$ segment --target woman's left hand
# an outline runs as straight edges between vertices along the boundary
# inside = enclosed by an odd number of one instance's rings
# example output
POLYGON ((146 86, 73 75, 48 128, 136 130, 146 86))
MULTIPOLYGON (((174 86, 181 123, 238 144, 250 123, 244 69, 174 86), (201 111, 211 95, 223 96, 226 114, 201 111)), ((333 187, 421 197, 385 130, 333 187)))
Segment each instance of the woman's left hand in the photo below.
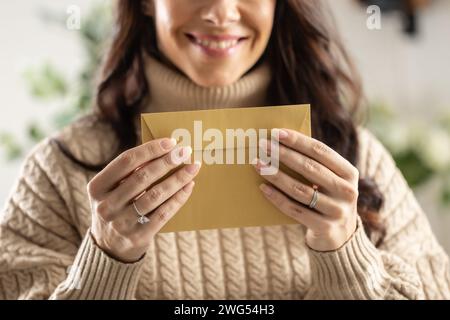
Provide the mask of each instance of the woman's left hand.
MULTIPOLYGON (((357 221, 357 206, 359 171, 347 160, 331 148, 319 141, 294 130, 284 129, 277 129, 279 138, 279 160, 288 167, 301 175, 318 187, 318 196, 316 204, 313 209, 309 207, 314 194, 314 188, 297 180, 280 170, 275 175, 260 175, 271 184, 262 184, 260 187, 267 199, 284 213, 296 220, 307 228, 306 242, 309 247, 317 251, 331 251, 340 248, 355 232, 357 221)), ((271 147, 267 140, 260 140, 260 147, 266 148, 270 153, 271 147)), ((255 166, 259 174, 265 164, 259 160, 255 166)))

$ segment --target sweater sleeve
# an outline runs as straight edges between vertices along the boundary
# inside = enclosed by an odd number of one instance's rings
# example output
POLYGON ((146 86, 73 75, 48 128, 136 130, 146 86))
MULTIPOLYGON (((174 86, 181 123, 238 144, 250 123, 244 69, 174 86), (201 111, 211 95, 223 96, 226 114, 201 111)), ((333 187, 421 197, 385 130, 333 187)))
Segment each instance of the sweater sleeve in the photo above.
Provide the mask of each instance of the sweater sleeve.
POLYGON ((312 286, 307 298, 312 299, 450 299, 450 272, 448 256, 436 240, 425 215, 404 178, 396 166, 392 157, 379 141, 364 128, 360 136, 366 141, 366 157, 362 157, 364 170, 373 178, 384 195, 385 201, 380 215, 387 232, 380 246, 376 248, 367 236, 359 218, 357 229, 352 237, 339 250, 328 252, 319 252, 309 249, 312 278, 312 286))
POLYGON ((27 156, 20 173, 1 214, 0 221, 0 299, 132 299, 134 296, 142 260, 133 264, 123 264, 107 256, 94 242, 89 231, 81 234, 71 197, 72 189, 85 190, 85 186, 71 186, 67 178, 67 172, 60 163, 67 160, 48 139, 42 142, 27 156))

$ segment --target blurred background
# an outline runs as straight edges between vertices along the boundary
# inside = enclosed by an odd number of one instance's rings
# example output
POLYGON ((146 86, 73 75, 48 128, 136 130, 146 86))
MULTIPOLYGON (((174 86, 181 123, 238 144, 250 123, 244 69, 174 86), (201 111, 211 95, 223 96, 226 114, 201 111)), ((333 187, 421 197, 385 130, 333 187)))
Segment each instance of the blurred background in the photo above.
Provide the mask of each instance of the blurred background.
MULTIPOLYGON (((450 252, 450 162, 450 0, 322 0, 329 3, 344 41, 362 76, 370 112, 368 125, 391 152, 427 214, 434 230, 442 245, 450 252), (379 7, 381 16, 377 16, 379 7)), ((92 78, 102 53, 102 46, 111 29, 111 1, 101 0, 33 0, 35 1, 17 0, 0 2, 0 19, 3 23, 0 29, 1 48, 0 53, 0 91, 2 96, 0 123, 0 205, 4 203, 18 174, 23 158, 39 140, 64 126, 89 108, 94 89, 92 78)))

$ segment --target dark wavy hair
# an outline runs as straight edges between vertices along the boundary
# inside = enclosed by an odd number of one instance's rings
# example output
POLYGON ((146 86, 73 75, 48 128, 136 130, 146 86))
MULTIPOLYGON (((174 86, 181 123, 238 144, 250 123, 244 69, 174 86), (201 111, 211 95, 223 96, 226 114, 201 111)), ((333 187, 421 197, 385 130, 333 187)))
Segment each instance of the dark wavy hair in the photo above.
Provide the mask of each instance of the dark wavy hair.
MULTIPOLYGON (((307 103, 312 105, 312 131, 313 137, 327 144, 348 160, 355 166, 357 165, 358 143, 354 114, 359 114, 362 104, 362 92, 359 78, 339 38, 331 16, 321 0, 277 0, 274 25, 269 43, 260 60, 267 59, 272 69, 272 78, 268 94, 268 105, 302 104, 307 103)), ((143 1, 131 0, 118 0, 113 37, 104 61, 93 114, 101 120, 110 124, 119 140, 120 144, 117 154, 138 144, 134 120, 150 94, 143 64, 143 50, 160 58, 156 43, 156 34, 153 18, 145 14, 142 5, 143 1)), ((384 199, 373 180, 368 178, 359 179, 358 211, 368 235, 377 230, 381 236, 384 231, 378 214, 382 206, 384 199)), ((57 142, 62 151, 73 161, 86 169, 99 172, 106 164, 92 165, 85 163, 78 159, 61 143, 57 142)))

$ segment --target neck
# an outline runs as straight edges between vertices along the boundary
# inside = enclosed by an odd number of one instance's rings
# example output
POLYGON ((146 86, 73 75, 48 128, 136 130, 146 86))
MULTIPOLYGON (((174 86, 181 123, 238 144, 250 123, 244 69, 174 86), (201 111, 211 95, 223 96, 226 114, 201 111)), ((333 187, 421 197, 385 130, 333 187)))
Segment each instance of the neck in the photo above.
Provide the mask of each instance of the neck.
POLYGON ((145 71, 149 86, 149 99, 142 112, 154 112, 181 111, 201 109, 210 109, 240 107, 253 107, 265 105, 266 101, 267 90, 269 86, 271 77, 270 68, 267 63, 262 63, 254 67, 242 77, 231 85, 220 87, 203 87, 199 86, 178 70, 165 64, 147 53, 144 54, 145 71))

